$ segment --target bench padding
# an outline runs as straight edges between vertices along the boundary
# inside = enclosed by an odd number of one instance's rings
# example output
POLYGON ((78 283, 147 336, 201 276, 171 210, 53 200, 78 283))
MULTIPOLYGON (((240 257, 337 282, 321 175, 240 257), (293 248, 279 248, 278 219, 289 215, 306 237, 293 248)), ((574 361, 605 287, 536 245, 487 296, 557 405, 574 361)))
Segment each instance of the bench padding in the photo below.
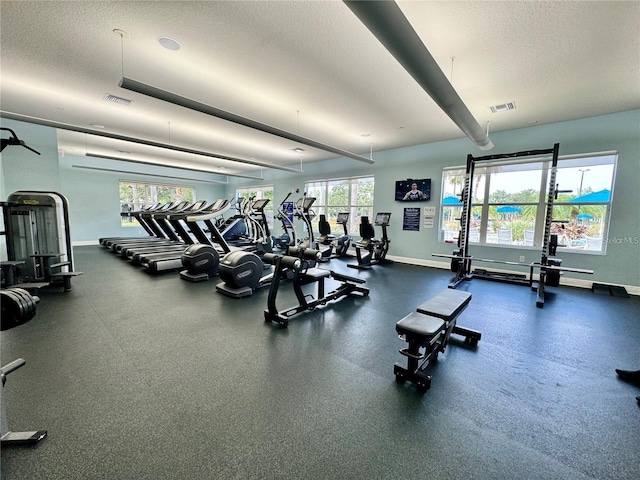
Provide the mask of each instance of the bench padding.
POLYGON ((439 318, 448 322, 453 320, 464 310, 471 300, 472 296, 469 292, 451 289, 447 289, 442 291, 435 296, 423 303, 417 307, 417 312, 439 318))
POLYGON ((399 335, 416 334, 421 336, 430 337, 440 332, 444 327, 444 322, 442 319, 416 312, 412 312, 396 323, 396 330, 399 335))
POLYGON ((310 268, 305 271, 304 270, 303 276, 312 279, 317 280, 328 277, 331 275, 331 271, 325 269, 315 268, 310 268))

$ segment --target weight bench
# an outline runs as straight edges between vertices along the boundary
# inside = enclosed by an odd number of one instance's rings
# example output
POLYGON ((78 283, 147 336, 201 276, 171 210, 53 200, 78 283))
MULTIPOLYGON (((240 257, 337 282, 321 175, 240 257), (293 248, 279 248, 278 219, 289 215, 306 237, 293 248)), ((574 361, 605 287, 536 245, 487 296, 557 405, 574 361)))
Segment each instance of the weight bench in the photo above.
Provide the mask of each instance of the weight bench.
POLYGON ((409 314, 396 323, 396 331, 401 339, 408 343, 408 347, 398 351, 407 358, 407 368, 402 367, 398 364, 394 364, 394 372, 397 382, 401 384, 408 380, 417 385, 419 390, 423 393, 431 387, 431 377, 423 372, 431 361, 437 360, 438 354, 445 351, 451 334, 465 336, 465 343, 476 346, 481 337, 481 332, 469 329, 456 325, 457 318, 466 308, 470 302, 472 297, 470 293, 458 290, 446 289, 417 307, 416 311, 409 314))
POLYGON ((317 260, 320 255, 320 251, 309 249, 299 252, 300 256, 265 254, 262 259, 267 263, 273 263, 275 268, 267 302, 267 308, 264 312, 266 322, 275 322, 281 327, 286 328, 290 318, 304 311, 310 311, 347 296, 361 296, 365 297, 369 295, 369 289, 360 285, 366 283, 363 279, 320 268, 307 268, 309 260, 317 260), (298 304, 280 311, 276 304, 280 283, 284 275, 285 268, 293 271, 292 285, 298 304), (326 293, 325 279, 332 279, 340 283, 335 289, 326 293), (301 286, 316 284, 316 295, 305 294, 301 286))

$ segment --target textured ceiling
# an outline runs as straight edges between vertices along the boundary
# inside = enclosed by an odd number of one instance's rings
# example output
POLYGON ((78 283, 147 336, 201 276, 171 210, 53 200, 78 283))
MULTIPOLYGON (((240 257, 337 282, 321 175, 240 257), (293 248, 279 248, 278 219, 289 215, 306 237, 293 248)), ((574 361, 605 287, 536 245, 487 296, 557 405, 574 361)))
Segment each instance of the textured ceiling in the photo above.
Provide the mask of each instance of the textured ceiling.
MULTIPOLYGON (((3 114, 52 121, 100 131, 276 165, 295 167, 302 162, 331 158, 337 155, 259 132, 122 89, 118 85, 123 75, 168 91, 362 156, 380 150, 462 137, 461 131, 341 1, 123 2, 30 2, 1 0, 1 65, 0 104, 3 114), (158 36, 174 37, 183 47, 177 52, 159 46, 158 36), (107 93, 134 100, 129 107, 102 100, 107 93), (124 38, 113 32, 117 29, 126 32, 124 38)), ((543 1, 523 2, 401 1, 397 2, 476 120, 492 132, 640 108, 640 2, 543 1), (487 106, 515 101, 517 109, 493 115, 487 106)), ((208 169, 223 167, 226 173, 251 173, 255 166, 168 151, 81 133, 59 131, 59 147, 69 153, 83 156, 86 152, 208 169)), ((470 153, 478 149, 469 141, 470 153)))

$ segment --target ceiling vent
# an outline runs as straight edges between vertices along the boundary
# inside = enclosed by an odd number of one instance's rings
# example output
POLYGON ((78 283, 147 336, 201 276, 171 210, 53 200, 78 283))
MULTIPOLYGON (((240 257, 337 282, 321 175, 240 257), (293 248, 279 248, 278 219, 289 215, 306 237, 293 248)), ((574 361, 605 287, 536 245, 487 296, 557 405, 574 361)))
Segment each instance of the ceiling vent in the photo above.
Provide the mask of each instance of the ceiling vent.
POLYGON ((134 101, 120 97, 107 93, 104 98, 104 100, 118 104, 128 106, 134 101))
POLYGON ((494 113, 494 114, 516 109, 516 105, 515 102, 508 102, 506 103, 487 107, 492 111, 490 112, 494 113))

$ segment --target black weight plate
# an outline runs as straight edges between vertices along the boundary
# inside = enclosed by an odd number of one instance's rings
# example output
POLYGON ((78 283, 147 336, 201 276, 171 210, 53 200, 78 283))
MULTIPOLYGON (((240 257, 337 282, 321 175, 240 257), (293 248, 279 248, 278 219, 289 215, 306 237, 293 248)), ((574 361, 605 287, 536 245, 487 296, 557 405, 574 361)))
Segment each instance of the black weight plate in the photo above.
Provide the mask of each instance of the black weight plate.
POLYGON ((0 329, 3 331, 16 326, 20 324, 19 319, 20 314, 19 311, 20 307, 15 297, 8 292, 2 291, 0 296, 1 298, 1 308, 0 329))
POLYGON ((12 291, 23 300, 23 305, 24 309, 23 314, 23 323, 24 323, 32 319, 35 315, 36 311, 35 302, 33 297, 27 290, 16 288, 12 291))
POLYGON ((22 299, 19 295, 15 293, 13 289, 10 289, 6 291, 7 296, 13 301, 16 307, 15 306, 16 315, 17 315, 16 319, 18 320, 22 317, 24 308, 22 299))

